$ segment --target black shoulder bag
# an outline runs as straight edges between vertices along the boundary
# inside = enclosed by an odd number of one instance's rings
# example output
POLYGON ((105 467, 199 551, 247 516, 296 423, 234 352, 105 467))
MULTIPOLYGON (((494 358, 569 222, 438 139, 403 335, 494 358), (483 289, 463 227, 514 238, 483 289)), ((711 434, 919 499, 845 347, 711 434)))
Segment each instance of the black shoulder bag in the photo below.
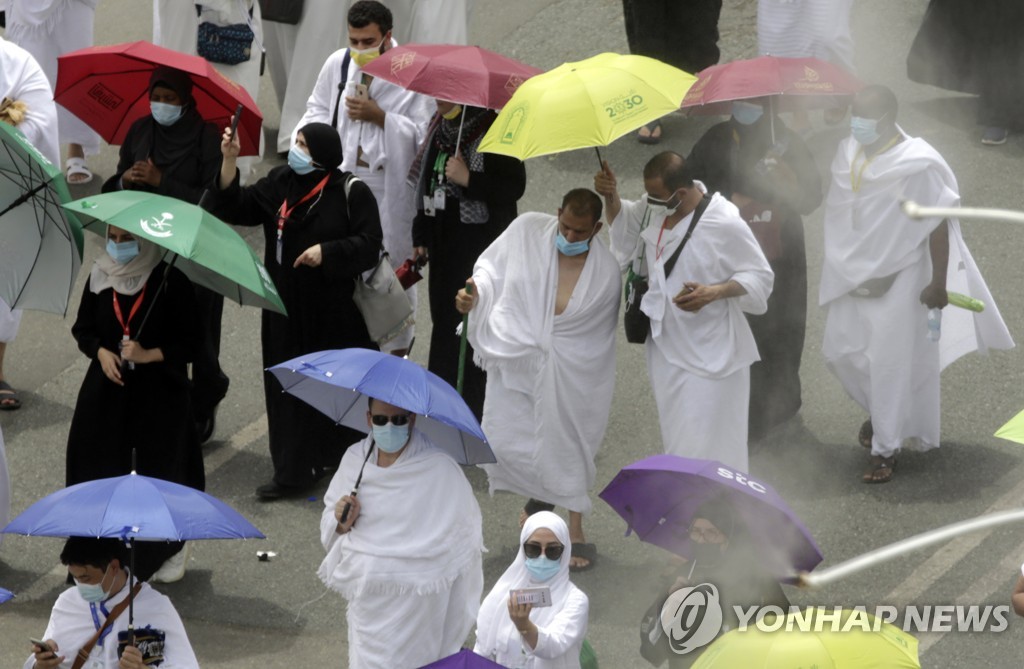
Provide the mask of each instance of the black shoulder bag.
MULTIPOLYGON (((628 343, 645 343, 650 332, 650 319, 640 308, 642 298, 649 288, 648 277, 634 271, 631 263, 625 282, 625 297, 624 328, 628 343)), ((705 195, 695 209, 688 230, 676 250, 666 262, 664 268, 666 280, 671 273, 681 253, 691 236, 700 218, 706 209, 710 201, 709 197, 705 195)), ((645 252, 645 244, 638 237, 638 256, 642 257, 645 252)))
POLYGON ((334 109, 331 122, 332 127, 337 128, 337 124, 342 96, 347 83, 348 70, 351 59, 351 51, 347 48, 341 66, 341 77, 336 98, 334 109))

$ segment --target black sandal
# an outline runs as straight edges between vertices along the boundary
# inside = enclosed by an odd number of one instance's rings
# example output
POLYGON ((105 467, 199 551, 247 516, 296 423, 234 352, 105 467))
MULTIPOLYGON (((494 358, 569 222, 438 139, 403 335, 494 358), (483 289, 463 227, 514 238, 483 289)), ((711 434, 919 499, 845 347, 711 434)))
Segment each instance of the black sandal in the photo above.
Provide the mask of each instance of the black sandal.
POLYGON ((873 430, 873 426, 869 417, 862 425, 859 431, 858 440, 861 446, 868 449, 872 448, 873 430))
POLYGON ((647 129, 650 134, 647 136, 640 135, 638 130, 637 135, 637 139, 641 144, 654 145, 660 143, 663 131, 660 120, 656 120, 642 126, 647 129), (658 136, 655 136, 655 132, 657 132, 658 136))
POLYGON ((20 398, 15 390, 10 384, 5 381, 0 381, 0 410, 7 411, 12 411, 21 408, 22 404, 20 398))
POLYGON ((896 456, 887 457, 872 455, 870 462, 870 467, 863 475, 862 480, 864 483, 875 484, 886 483, 892 480, 893 473, 896 465, 896 456))

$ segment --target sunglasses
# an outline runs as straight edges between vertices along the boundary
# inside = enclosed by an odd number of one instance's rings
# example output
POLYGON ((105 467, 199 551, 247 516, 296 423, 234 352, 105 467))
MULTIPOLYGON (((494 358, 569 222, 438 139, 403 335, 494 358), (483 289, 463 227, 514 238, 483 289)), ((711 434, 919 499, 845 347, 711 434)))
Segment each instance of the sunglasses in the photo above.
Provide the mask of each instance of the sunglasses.
POLYGON ((542 549, 541 544, 528 542, 523 544, 523 548, 525 556, 530 559, 538 558, 543 552, 546 557, 552 561, 556 561, 560 560, 565 548, 563 544, 550 544, 542 549))
POLYGON ((404 426, 408 423, 412 414, 409 413, 391 416, 385 415, 371 415, 371 421, 373 425, 379 426, 383 427, 389 423, 399 427, 404 426))

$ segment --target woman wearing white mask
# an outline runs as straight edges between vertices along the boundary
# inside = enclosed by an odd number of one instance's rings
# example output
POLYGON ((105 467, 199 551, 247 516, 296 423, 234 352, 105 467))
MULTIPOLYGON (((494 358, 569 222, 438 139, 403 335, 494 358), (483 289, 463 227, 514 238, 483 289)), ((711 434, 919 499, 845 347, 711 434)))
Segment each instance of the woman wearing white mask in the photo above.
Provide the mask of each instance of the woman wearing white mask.
MULTIPOLYGON (((205 189, 213 183, 220 165, 219 133, 215 125, 204 121, 197 111, 192 94, 192 79, 184 72, 170 67, 159 67, 152 72, 149 84, 150 114, 135 121, 129 129, 121 147, 116 172, 103 185, 102 191, 139 190, 175 198, 193 204, 198 203, 205 189)), ((223 297, 203 287, 196 287, 195 294, 199 320, 203 329, 203 340, 192 367, 193 401, 200 441, 205 442, 212 436, 217 406, 227 393, 230 381, 219 365, 223 297)))
MULTIPOLYGON (((325 123, 311 123, 300 128, 286 166, 278 166, 253 185, 240 188, 236 160, 240 148, 237 136, 231 139, 227 128, 222 138, 223 161, 218 188, 212 194, 211 211, 231 224, 263 227, 265 240, 265 265, 288 312, 287 316, 264 310, 262 324, 263 365, 264 369, 304 354, 323 350, 355 347, 375 348, 352 297, 355 277, 377 265, 383 236, 376 203, 368 186, 357 179, 346 188, 346 175, 337 169, 343 160, 338 132, 325 123)), ((270 450, 274 466, 274 479, 256 490, 260 499, 271 500, 302 494, 329 470, 335 468, 347 446, 360 438, 359 433, 335 422, 298 398, 284 393, 274 375, 264 372, 270 450)))
POLYGON ((587 630, 589 602, 587 596, 569 581, 570 543, 568 527, 562 518, 550 511, 542 511, 529 516, 521 532, 521 544, 516 558, 483 601, 477 619, 477 642, 473 651, 511 669, 577 669, 580 665, 580 654, 587 630), (515 589, 549 587, 551 606, 543 607, 517 603, 509 593, 515 589))
MULTIPOLYGON (((198 344, 193 286, 181 271, 163 263, 164 249, 110 225, 107 230, 105 251, 94 261, 71 332, 83 354, 92 359, 78 395, 68 437, 66 485, 127 474, 134 468, 139 473, 203 490, 205 482, 202 454, 194 424, 187 370, 198 344)), ((136 571, 144 581, 168 558, 180 551, 182 544, 145 542, 136 552, 136 571)))

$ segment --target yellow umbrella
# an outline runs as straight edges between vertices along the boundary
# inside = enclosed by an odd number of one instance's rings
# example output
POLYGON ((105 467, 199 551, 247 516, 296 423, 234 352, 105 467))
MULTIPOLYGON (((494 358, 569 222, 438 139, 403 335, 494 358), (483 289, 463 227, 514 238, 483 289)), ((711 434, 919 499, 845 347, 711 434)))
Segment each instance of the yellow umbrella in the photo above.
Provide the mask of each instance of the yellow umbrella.
POLYGON ((582 61, 564 64, 548 72, 534 76, 522 84, 502 110, 481 142, 479 150, 524 159, 575 149, 604 146, 644 125, 678 109, 683 98, 696 80, 694 76, 654 59, 642 56, 604 53, 582 61))
POLYGON ((994 436, 1006 439, 1017 443, 1024 444, 1024 411, 1021 411, 1001 427, 997 431, 994 436))
POLYGON ((920 669, 917 639, 896 627, 862 611, 845 609, 836 617, 833 609, 822 610, 806 609, 801 612, 791 613, 781 620, 766 616, 760 625, 752 624, 744 629, 735 629, 719 637, 698 659, 692 669, 792 669, 796 667, 816 667, 820 669, 865 669, 881 667, 888 669, 920 669))

